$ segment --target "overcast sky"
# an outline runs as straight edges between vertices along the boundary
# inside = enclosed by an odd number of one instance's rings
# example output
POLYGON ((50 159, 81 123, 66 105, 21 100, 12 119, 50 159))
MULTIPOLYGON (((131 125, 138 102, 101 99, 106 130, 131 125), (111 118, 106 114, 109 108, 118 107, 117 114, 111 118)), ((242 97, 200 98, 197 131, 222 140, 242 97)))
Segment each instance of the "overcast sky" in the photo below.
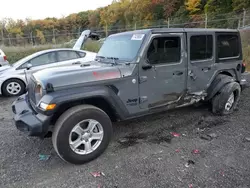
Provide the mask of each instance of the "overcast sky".
POLYGON ((1 10, 0 11, 0 19, 7 17, 9 17, 15 19, 23 19, 27 18, 36 19, 42 19, 48 17, 59 17, 66 16, 72 13, 76 13, 82 11, 89 10, 93 10, 99 7, 102 7, 111 4, 112 0, 57 0, 5 0, 0 3, 1 10))

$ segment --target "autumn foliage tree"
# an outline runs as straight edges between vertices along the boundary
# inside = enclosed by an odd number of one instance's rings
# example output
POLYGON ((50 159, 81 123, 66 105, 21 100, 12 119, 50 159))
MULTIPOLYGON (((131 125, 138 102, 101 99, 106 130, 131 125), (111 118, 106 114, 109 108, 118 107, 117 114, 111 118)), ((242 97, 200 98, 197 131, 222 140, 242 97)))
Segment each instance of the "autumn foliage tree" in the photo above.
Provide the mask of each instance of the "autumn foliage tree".
MULTIPOLYGON (((208 15, 208 20, 222 20, 220 21, 212 22, 208 25, 211 27, 236 27, 238 23, 237 19, 242 15, 243 9, 248 10, 250 16, 250 0, 114 0, 110 5, 93 10, 87 11, 82 11, 78 13, 74 13, 62 18, 49 18, 37 20, 29 20, 31 19, 22 20, 4 19, 0 21, 0 43, 9 44, 13 42, 12 39, 25 39, 29 43, 31 43, 31 37, 36 38, 38 43, 53 42, 54 43, 66 41, 79 36, 80 31, 89 28, 93 30, 102 31, 102 34, 107 35, 112 31, 116 32, 119 31, 135 29, 167 24, 169 19, 172 24, 178 24, 190 22, 198 22, 195 26, 204 27, 205 14, 208 15), (222 15, 230 13, 231 11, 232 15, 222 15), (55 40, 55 34, 57 37, 55 40), (11 39, 9 41, 5 39, 11 39)), ((194 26, 190 24, 187 26, 194 26)))

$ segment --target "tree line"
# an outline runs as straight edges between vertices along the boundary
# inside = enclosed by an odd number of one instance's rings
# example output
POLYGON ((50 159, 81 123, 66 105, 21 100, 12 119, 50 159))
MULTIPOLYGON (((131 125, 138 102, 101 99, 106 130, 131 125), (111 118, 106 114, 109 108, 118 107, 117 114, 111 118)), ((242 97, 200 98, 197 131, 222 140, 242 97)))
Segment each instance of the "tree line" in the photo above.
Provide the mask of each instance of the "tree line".
POLYGON ((71 36, 71 38, 77 37, 81 31, 87 28, 94 30, 103 31, 107 35, 109 31, 116 32, 120 30, 127 30, 157 26, 168 26, 171 22, 171 26, 182 27, 219 27, 234 28, 245 23, 246 19, 250 20, 250 14, 246 14, 250 11, 250 0, 114 0, 110 5, 89 11, 84 11, 77 13, 71 14, 65 17, 59 18, 49 18, 37 20, 25 19, 27 20, 14 20, 10 18, 7 18, 0 20, 0 44, 8 43, 5 39, 15 38, 16 43, 23 38, 27 38, 27 40, 33 40, 33 37, 38 38, 38 42, 42 44, 49 40, 56 43, 55 36, 71 36))

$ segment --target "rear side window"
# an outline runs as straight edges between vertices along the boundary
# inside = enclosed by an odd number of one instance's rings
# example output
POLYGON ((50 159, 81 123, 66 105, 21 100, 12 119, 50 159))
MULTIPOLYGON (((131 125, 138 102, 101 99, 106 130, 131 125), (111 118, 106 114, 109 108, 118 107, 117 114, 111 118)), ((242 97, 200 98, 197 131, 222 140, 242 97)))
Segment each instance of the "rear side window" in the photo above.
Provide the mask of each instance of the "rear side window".
POLYGON ((61 61, 65 61, 79 58, 79 55, 74 51, 70 51, 64 50, 66 51, 60 51, 56 52, 58 53, 58 58, 59 62, 61 61))
POLYGON ((213 55, 213 36, 211 35, 199 35, 195 36, 192 36, 190 39, 190 60, 193 61, 202 60, 211 59, 213 55))
POLYGON ((228 34, 226 35, 218 35, 217 40, 218 53, 218 57, 219 59, 226 58, 237 58, 240 54, 239 43, 239 39, 238 35, 234 34, 228 34))

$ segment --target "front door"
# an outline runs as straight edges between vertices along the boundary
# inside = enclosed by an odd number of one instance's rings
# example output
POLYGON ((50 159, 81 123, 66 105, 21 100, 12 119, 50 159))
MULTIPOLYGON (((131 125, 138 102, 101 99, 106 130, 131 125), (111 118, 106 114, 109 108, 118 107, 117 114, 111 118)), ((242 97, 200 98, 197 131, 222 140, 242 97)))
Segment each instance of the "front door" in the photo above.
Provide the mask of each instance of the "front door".
POLYGON ((140 108, 154 108, 161 107, 167 105, 172 102, 178 101, 184 92, 186 88, 187 66, 185 46, 185 38, 183 33, 170 33, 166 34, 156 34, 151 37, 148 48, 143 56, 145 61, 152 65, 152 68, 144 70, 140 63, 139 72, 139 76, 140 108))
POLYGON ((189 92, 199 92, 205 90, 206 90, 207 87, 211 78, 215 72, 216 69, 215 64, 215 47, 214 49, 215 44, 214 39, 215 37, 213 32, 208 31, 205 33, 201 33, 191 32, 187 34, 188 46, 188 65, 189 69, 188 74, 189 74, 188 79, 188 86, 189 92))
POLYGON ((23 64, 19 67, 18 68, 19 74, 24 75, 26 74, 27 78, 28 81, 31 75, 32 74, 40 70, 42 70, 48 68, 57 67, 58 65, 57 61, 56 60, 56 54, 53 52, 49 52, 44 54, 43 54, 33 58, 34 59, 31 59, 27 62, 23 64), (28 70, 26 70, 28 64, 30 64, 33 66, 28 70))

